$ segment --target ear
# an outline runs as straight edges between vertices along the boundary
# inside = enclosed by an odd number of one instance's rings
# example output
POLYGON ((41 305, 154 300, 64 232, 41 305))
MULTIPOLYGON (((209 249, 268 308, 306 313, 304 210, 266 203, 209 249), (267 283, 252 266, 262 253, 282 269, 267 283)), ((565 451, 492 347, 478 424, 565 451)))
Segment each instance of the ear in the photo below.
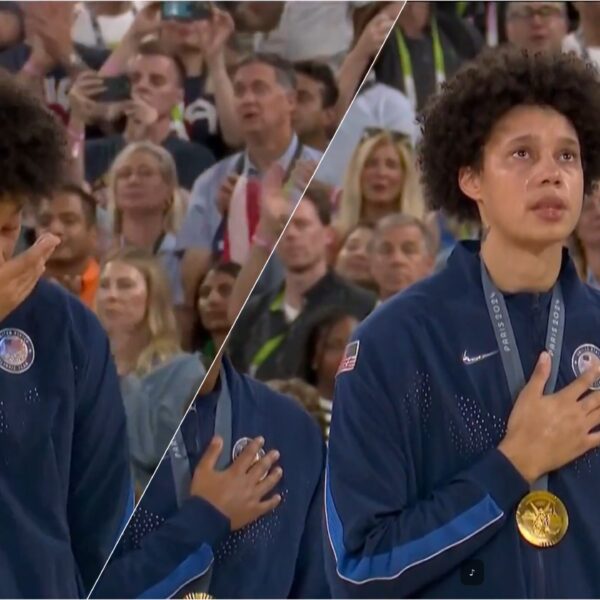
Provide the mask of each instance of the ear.
POLYGON ((481 178, 479 173, 474 168, 469 166, 470 167, 460 167, 458 175, 458 184, 461 191, 472 200, 478 203, 482 200, 481 185, 481 178))

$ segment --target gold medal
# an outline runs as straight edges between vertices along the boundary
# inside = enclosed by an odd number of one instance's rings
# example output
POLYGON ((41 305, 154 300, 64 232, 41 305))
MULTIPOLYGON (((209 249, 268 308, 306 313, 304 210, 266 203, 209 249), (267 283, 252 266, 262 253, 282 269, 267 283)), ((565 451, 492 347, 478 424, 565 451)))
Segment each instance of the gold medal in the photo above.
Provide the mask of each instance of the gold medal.
POLYGON ((187 594, 184 596, 184 600, 213 600, 213 596, 207 593, 201 592, 194 592, 187 594))
POLYGON ((540 490, 531 492, 524 497, 519 504, 516 513, 518 528, 523 538, 536 547, 549 547, 558 544, 564 536, 568 527, 568 515, 565 505, 557 496, 547 491, 540 490))

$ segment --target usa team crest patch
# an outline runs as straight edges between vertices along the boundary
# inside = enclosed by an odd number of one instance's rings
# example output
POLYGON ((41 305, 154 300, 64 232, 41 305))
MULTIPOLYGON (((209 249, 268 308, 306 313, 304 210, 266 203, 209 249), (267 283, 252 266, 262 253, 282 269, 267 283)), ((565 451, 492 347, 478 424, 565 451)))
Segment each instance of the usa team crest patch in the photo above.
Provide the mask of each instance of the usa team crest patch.
POLYGON ((20 374, 25 372, 30 368, 34 361, 35 355, 34 347, 31 339, 23 330, 8 328, 0 331, 0 368, 9 373, 14 374, 20 374))
POLYGON ((340 363, 337 373, 338 375, 344 372, 348 372, 353 370, 356 364, 359 350, 360 343, 358 340, 353 342, 349 343, 346 347, 342 361, 340 363))
MULTIPOLYGON (((577 378, 590 368, 594 368, 600 366, 600 349, 596 346, 592 344, 584 344, 576 349, 572 357, 572 368, 577 378)), ((592 384, 590 389, 598 391, 600 388, 600 378, 592 384)))

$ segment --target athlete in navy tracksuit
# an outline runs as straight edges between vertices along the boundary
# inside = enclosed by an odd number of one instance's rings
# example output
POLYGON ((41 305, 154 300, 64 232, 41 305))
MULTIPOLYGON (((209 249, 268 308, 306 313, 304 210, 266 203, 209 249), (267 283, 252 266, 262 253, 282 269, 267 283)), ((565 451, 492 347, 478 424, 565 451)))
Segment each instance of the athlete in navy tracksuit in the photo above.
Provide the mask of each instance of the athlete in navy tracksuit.
POLYGON ((0 452, 2 459, 0 474, 0 532, 0 596, 5 597, 85 597, 96 580, 133 508, 124 410, 106 336, 95 316, 76 298, 55 284, 40 281, 30 297, 0 323, 0 452))
POLYGON ((581 282, 563 244, 579 218, 583 193, 600 174, 600 126, 594 115, 600 101, 598 77, 573 56, 529 56, 498 50, 479 58, 453 81, 425 112, 422 151, 424 180, 434 205, 460 217, 481 215, 485 241, 459 243, 442 272, 418 284, 381 306, 359 327, 347 349, 337 377, 325 487, 326 563, 334 597, 471 597, 599 597, 600 591, 600 438, 596 428, 600 422, 600 372, 592 369, 600 363, 600 294, 581 282), (547 474, 547 490, 563 501, 570 519, 564 537, 550 547, 532 546, 518 531, 515 512, 521 500, 547 474), (507 351, 497 338, 485 288, 481 260, 506 303, 526 382, 513 405, 504 358, 507 351), (565 321, 559 362, 541 353, 547 346, 547 327, 555 290, 562 290, 565 321), (553 361, 558 365, 556 395, 542 392, 553 361))
POLYGON ((61 239, 47 234, 18 256, 12 257, 21 231, 23 206, 53 192, 61 182, 66 162, 62 128, 51 113, 9 74, 0 75, 0 298, 0 596, 12 598, 70 598, 87 596, 133 508, 124 409, 106 335, 95 317, 79 300, 55 284, 39 280, 47 260, 61 239))
POLYGON ((324 444, 316 423, 298 404, 250 378, 237 373, 226 359, 221 372, 227 383, 231 400, 231 421, 232 444, 243 438, 265 437, 265 452, 275 447, 280 453, 279 465, 283 468, 283 476, 274 491, 282 495, 282 501, 275 510, 236 532, 231 533, 229 519, 200 496, 183 497, 178 509, 178 480, 173 461, 184 458, 189 478, 215 432, 215 413, 222 394, 223 384, 210 394, 196 398, 181 427, 181 442, 175 441, 162 461, 121 541, 93 593, 93 597, 146 598, 183 597, 187 592, 199 590, 194 585, 195 580, 201 581, 210 569, 211 577, 207 592, 217 598, 244 598, 328 597, 323 561, 321 518, 323 487, 324 444))

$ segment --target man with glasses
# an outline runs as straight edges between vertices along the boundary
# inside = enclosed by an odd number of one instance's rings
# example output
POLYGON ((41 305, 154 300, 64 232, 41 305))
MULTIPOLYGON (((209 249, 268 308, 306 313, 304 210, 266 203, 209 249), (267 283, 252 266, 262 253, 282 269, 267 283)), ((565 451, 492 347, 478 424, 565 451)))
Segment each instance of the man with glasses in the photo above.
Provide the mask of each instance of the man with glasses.
POLYGON ((568 24, 566 6, 565 2, 510 2, 507 7, 506 18, 506 35, 509 43, 517 47, 531 52, 548 51, 560 51, 562 42, 568 32, 568 24))

